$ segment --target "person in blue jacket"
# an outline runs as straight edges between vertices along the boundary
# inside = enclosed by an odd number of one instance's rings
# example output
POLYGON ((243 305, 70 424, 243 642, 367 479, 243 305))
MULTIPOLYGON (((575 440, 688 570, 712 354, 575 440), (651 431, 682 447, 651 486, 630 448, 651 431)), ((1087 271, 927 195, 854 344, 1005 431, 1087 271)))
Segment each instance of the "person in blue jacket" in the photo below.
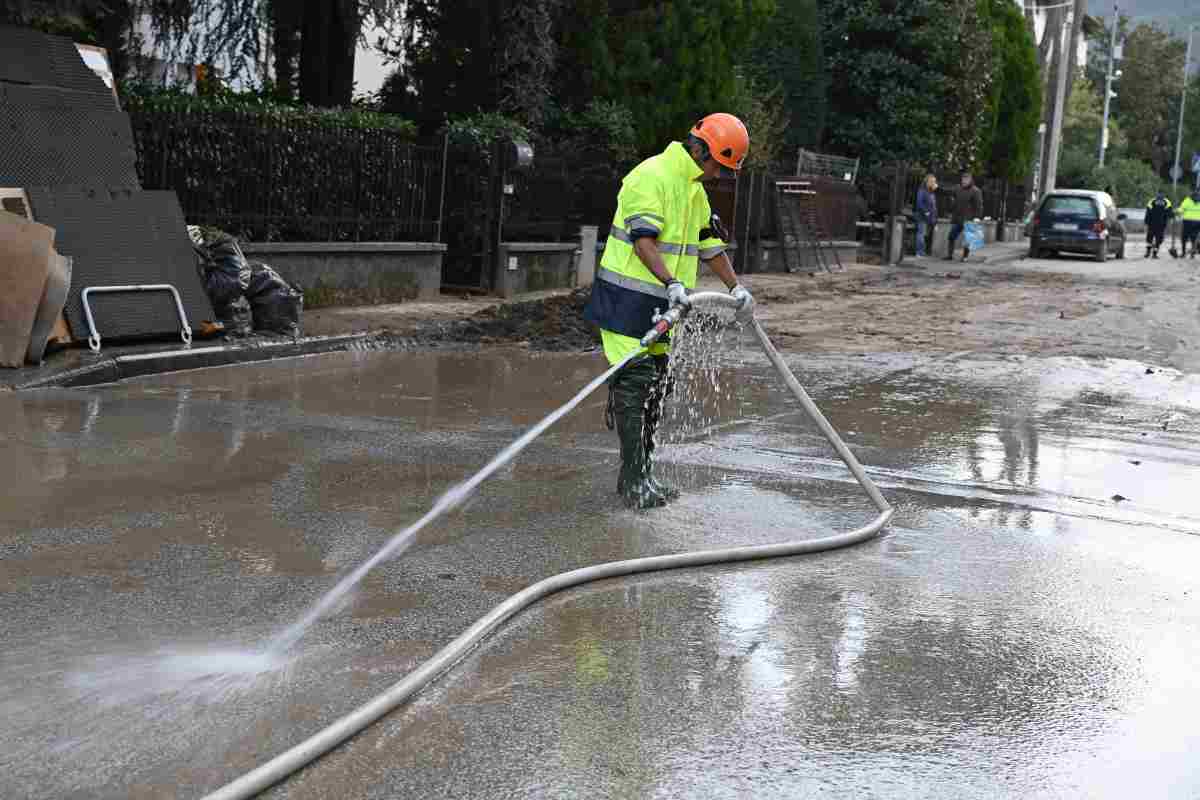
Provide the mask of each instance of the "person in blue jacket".
POLYGON ((925 177, 922 186, 918 189, 915 208, 916 226, 916 256, 925 258, 932 231, 937 221, 937 200, 936 196, 937 182, 935 175, 930 174, 925 177))

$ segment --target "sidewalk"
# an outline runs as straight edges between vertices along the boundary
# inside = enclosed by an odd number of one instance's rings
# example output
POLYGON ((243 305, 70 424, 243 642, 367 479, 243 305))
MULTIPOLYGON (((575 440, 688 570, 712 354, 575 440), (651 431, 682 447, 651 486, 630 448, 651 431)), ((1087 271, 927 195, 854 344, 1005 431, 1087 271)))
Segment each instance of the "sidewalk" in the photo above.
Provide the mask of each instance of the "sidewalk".
POLYGON ((903 268, 928 268, 932 266, 949 266, 953 264, 971 266, 993 266, 1015 262, 1023 258, 1028 254, 1029 246, 1028 238, 1013 242, 994 242, 977 251, 973 251, 966 262, 962 261, 961 255, 956 256, 952 261, 934 256, 918 257, 906 254, 902 262, 897 266, 903 268))

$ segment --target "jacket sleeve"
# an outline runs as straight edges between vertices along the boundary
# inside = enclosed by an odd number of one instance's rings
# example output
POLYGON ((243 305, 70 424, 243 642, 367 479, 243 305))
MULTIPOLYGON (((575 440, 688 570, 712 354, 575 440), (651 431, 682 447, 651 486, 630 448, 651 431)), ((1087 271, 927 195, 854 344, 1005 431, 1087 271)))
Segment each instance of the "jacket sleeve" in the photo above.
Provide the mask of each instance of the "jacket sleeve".
POLYGON ((623 228, 633 238, 644 236, 658 237, 665 226, 665 207, 662 188, 657 182, 637 175, 631 175, 623 184, 618 196, 618 205, 623 213, 623 228))
POLYGON ((975 190, 972 194, 971 205, 971 214, 972 218, 981 218, 983 214, 983 202, 982 191, 977 186, 975 190))

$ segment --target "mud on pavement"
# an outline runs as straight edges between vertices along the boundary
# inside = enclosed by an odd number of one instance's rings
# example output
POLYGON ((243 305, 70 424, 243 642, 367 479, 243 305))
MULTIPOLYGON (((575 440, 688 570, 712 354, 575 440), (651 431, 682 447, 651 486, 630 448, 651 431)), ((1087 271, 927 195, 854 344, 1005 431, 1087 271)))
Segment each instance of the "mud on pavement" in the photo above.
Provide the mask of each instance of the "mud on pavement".
MULTIPOLYGON (((866 353, 904 351, 928 353, 978 352, 996 355, 1067 356, 1145 360, 1185 370, 1200 370, 1200 271, 1184 265, 1173 271, 1142 269, 1136 261, 1119 273, 1076 262, 1028 261, 1002 267, 983 267, 927 261, 922 268, 854 265, 836 274, 753 274, 746 278, 757 300, 757 315, 780 349, 793 352, 866 353)), ((497 302, 495 298, 447 296, 435 302, 343 309, 323 309, 306 318, 306 328, 314 334, 383 331, 382 339, 410 347, 456 345, 519 345, 545 351, 583 351, 597 348, 599 336, 583 316, 589 289, 545 292, 513 302, 497 302)), ((698 288, 721 290, 719 281, 707 275, 698 288)))

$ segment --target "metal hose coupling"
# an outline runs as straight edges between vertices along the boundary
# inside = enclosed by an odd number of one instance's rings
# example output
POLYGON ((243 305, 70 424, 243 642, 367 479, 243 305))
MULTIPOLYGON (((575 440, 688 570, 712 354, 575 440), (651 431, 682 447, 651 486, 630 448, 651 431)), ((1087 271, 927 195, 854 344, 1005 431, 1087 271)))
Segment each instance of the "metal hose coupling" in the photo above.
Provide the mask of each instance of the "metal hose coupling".
POLYGON ((640 340, 640 345, 646 349, 655 343, 683 319, 690 307, 683 305, 677 305, 663 314, 657 309, 651 319, 654 325, 640 340))

